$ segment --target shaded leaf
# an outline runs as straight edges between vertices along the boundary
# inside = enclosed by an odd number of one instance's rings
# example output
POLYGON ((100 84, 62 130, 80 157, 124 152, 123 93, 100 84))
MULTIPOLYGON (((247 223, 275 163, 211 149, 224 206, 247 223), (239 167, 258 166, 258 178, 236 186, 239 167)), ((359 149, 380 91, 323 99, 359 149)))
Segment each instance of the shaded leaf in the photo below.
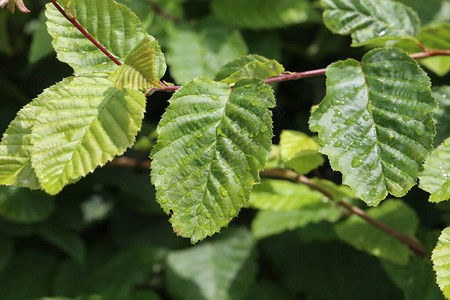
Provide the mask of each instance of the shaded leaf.
POLYGON ((225 22, 241 28, 260 29, 268 29, 288 26, 289 25, 297 24, 309 21, 316 21, 320 20, 318 12, 308 0, 279 0, 275 1, 269 0, 213 0, 211 6, 214 14, 220 19, 225 22))
MULTIPOLYGON (((418 38, 423 45, 427 48, 432 49, 450 49, 450 23, 446 23, 433 26, 428 26, 423 28, 418 38)), ((438 56, 434 57, 431 57, 420 60, 420 63, 424 65, 438 75, 443 76, 450 71, 450 58, 447 56, 438 56)))
POLYGON ((420 181, 420 187, 431 194, 429 200, 431 202, 440 202, 450 199, 450 137, 448 137, 440 146, 436 148, 426 160, 424 164, 424 170, 419 177, 420 181))
POLYGON ((287 167, 294 169, 298 174, 305 174, 318 167, 324 163, 324 159, 318 152, 319 146, 315 140, 307 135, 301 132, 289 130, 283 130, 280 136, 281 159, 287 167))
POLYGON ((151 41, 147 36, 125 57, 124 64, 114 69, 109 79, 115 83, 116 87, 120 90, 124 89, 141 90, 145 91, 153 87, 160 87, 159 79, 156 72, 155 55, 155 50, 152 46, 151 41))
POLYGON ((13 253, 14 243, 13 239, 9 237, 2 235, 0 235, 0 274, 10 260, 11 257, 13 253))
POLYGON ((431 151, 435 128, 432 118, 432 113, 437 107, 436 101, 431 94, 429 78, 409 56, 401 50, 393 48, 383 48, 370 51, 363 58, 361 63, 351 59, 332 64, 327 69, 327 94, 325 98, 311 114, 310 129, 319 133, 320 152, 328 155, 332 169, 343 172, 343 182, 348 185, 355 191, 355 195, 370 205, 376 205, 387 196, 388 192, 397 197, 405 195, 410 188, 416 184, 416 180, 424 159, 431 151))
POLYGON ((247 54, 247 47, 242 37, 238 31, 227 27, 221 23, 211 18, 201 20, 195 28, 187 25, 180 25, 172 27, 168 30, 167 58, 171 74, 179 84, 184 84, 195 77, 204 76, 213 78, 216 72, 224 65, 230 61, 240 56, 247 54))
MULTIPOLYGON (((70 8, 77 20, 87 31, 87 32, 121 62, 147 35, 144 27, 135 14, 130 11, 127 7, 112 0, 72 0, 70 8)), ((113 61, 104 54, 63 16, 57 10, 50 2, 46 7, 47 8, 46 15, 48 19, 47 25, 49 33, 53 38, 53 46, 56 50, 58 59, 68 64, 74 69, 76 74, 98 72, 111 71, 116 65, 113 61)), ((161 78, 165 71, 164 55, 158 50, 155 61, 158 76, 161 78)), ((152 41, 153 48, 159 50, 157 42, 153 37, 149 37, 152 41)))
POLYGON ((85 255, 86 249, 83 240, 77 235, 67 230, 59 228, 52 226, 41 226, 37 231, 40 236, 45 240, 59 248, 65 252, 74 260, 80 264, 83 264, 85 260, 85 255))
POLYGON ((448 258, 450 254, 450 227, 445 228, 439 237, 437 244, 432 253, 433 268, 436 273, 437 278, 436 280, 445 297, 450 300, 450 275, 449 273, 450 263, 448 258))
POLYGON ((278 211, 285 210, 294 210, 313 203, 322 202, 325 197, 320 193, 310 189, 307 185, 299 184, 284 180, 270 179, 262 179, 261 184, 255 185, 250 198, 250 206, 257 209, 278 211))
POLYGON ((242 299, 246 296, 250 286, 254 281, 256 274, 256 264, 255 257, 253 253, 254 242, 249 232, 243 229, 234 229, 222 233, 217 240, 205 242, 193 248, 171 252, 167 257, 167 269, 166 278, 169 291, 181 299, 186 300, 225 300, 230 299, 237 300, 242 299))
POLYGON ((255 237, 259 239, 284 232, 285 231, 297 229, 311 223, 317 223, 322 221, 335 222, 341 217, 341 213, 329 203, 322 202, 318 202, 303 206, 297 210, 285 211, 273 211, 267 210, 259 211, 251 225, 252 233, 255 237))
POLYGON ((43 297, 48 293, 51 280, 56 262, 56 257, 48 253, 43 253, 35 249, 23 252, 16 252, 6 267, 0 275, 0 280, 2 283, 0 286, 0 298, 3 300, 27 300, 31 298, 43 297))
POLYGON ((53 40, 47 31, 46 23, 46 19, 44 11, 42 11, 39 16, 39 21, 37 27, 33 33, 32 41, 28 59, 30 63, 34 63, 38 61, 44 57, 54 52, 51 42, 53 40))
POLYGON ((44 91, 40 98, 47 100, 42 102, 42 110, 32 131, 33 143, 32 163, 43 189, 50 194, 55 194, 61 191, 65 185, 78 181, 79 179, 123 152, 133 144, 136 134, 140 128, 145 108, 146 98, 141 92, 117 90, 112 82, 108 80, 108 74, 98 73, 68 78, 44 91))
POLYGON ((450 85, 444 85, 446 86, 434 87, 432 90, 433 95, 437 100, 439 104, 439 108, 434 112, 433 116, 436 126, 436 135, 434 141, 434 145, 437 146, 441 144, 447 137, 450 137, 450 85))
POLYGON ((323 21, 328 28, 333 32, 342 35, 351 35, 353 41, 352 46, 359 46, 379 40, 406 38, 415 38, 419 33, 421 27, 420 22, 416 12, 410 8, 398 2, 387 0, 320 0, 325 10, 323 16, 323 21))
POLYGON ((40 191, 30 191, 22 188, 4 187, 0 187, 0 216, 10 221, 20 223, 35 223, 44 220, 51 215, 54 210, 54 199, 40 191))
POLYGON ((220 81, 226 83, 232 83, 244 78, 249 77, 255 77, 259 79, 265 79, 277 76, 284 72, 284 67, 279 63, 275 60, 270 60, 264 57, 254 54, 241 57, 234 60, 222 67, 215 77, 215 81, 220 81))
POLYGON ((396 0, 405 4, 413 9, 417 12, 423 25, 428 25, 437 24, 450 21, 450 16, 448 12, 450 8, 450 1, 446 0, 430 0, 426 1, 420 0, 396 0))
POLYGON ((248 204, 251 188, 259 179, 259 173, 263 168, 271 148, 272 128, 271 113, 268 108, 273 107, 275 103, 271 88, 258 79, 249 79, 238 81, 233 88, 223 83, 218 83, 206 78, 197 78, 185 85, 174 94, 167 109, 158 126, 159 140, 152 153, 152 181, 156 187, 158 201, 166 213, 173 212, 170 221, 178 234, 184 237, 190 237, 192 242, 196 242, 218 231, 237 215, 241 207, 248 204))
MULTIPOLYGON (((354 215, 347 220, 335 225, 336 232, 339 238, 356 248, 395 263, 404 265, 408 263, 411 253, 408 246, 399 241, 390 235, 379 229, 358 216, 354 215)), ((366 211, 367 215, 378 220, 393 229, 407 236, 414 238, 415 231, 417 230, 419 221, 414 211, 400 200, 390 199, 378 208, 371 208, 366 211)))

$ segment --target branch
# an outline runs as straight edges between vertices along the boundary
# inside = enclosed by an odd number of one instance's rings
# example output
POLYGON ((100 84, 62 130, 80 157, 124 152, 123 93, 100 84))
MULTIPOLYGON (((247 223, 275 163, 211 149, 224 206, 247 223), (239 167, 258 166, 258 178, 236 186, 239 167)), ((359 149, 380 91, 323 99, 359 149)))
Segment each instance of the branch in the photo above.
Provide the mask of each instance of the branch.
POLYGON ((151 165, 151 161, 149 160, 140 161, 136 159, 123 156, 122 157, 118 157, 106 164, 107 167, 130 167, 138 169, 148 170, 149 169, 151 165))
POLYGON ((169 13, 163 9, 153 1, 152 0, 148 0, 148 1, 152 7, 153 10, 158 14, 169 20, 174 22, 177 23, 181 22, 182 20, 173 15, 169 13))
POLYGON ((60 13, 69 21, 87 38, 101 51, 109 58, 115 63, 120 66, 122 63, 118 61, 115 57, 102 46, 99 44, 97 40, 93 37, 79 24, 74 15, 70 12, 70 15, 66 13, 66 11, 55 1, 57 0, 50 0, 60 13))
MULTIPOLYGON (((118 65, 122 64, 92 37, 78 22, 75 17, 67 7, 70 13, 68 15, 66 12, 55 0, 50 0, 62 15, 68 20, 87 38, 101 51, 108 57, 118 65)), ((286 81, 318 76, 325 75, 327 69, 323 68, 319 69, 301 72, 290 72, 274 77, 265 80, 266 83, 270 83, 286 81)), ((418 53, 410 54, 410 57, 414 59, 420 59, 435 56, 450 56, 450 50, 428 49, 423 47, 424 51, 418 53)), ((155 92, 161 91, 162 92, 172 92, 181 88, 181 86, 170 86, 160 82, 164 86, 161 88, 153 88, 146 94, 148 96, 155 92)), ((174 19, 175 18, 163 10, 151 0, 149 2, 155 11, 170 19, 174 19)))
POLYGON ((426 257, 426 252, 424 246, 419 242, 397 231, 383 223, 371 217, 359 208, 347 202, 341 200, 335 199, 333 195, 327 190, 311 181, 309 178, 289 170, 275 169, 269 169, 261 172, 261 175, 286 179, 295 182, 304 184, 315 190, 317 190, 331 200, 335 201, 336 205, 344 208, 351 214, 355 214, 374 226, 388 234, 409 247, 414 252, 424 258, 426 257))

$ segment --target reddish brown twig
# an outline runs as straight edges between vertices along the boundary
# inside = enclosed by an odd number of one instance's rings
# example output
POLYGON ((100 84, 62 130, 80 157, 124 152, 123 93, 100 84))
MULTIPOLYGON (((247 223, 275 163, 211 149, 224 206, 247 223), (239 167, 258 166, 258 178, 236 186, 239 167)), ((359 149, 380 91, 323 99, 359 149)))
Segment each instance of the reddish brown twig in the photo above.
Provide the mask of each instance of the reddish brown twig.
POLYGON ((311 188, 318 191, 331 200, 335 201, 336 205, 340 206, 346 209, 349 213, 357 215, 369 223, 395 238, 399 241, 407 245, 411 250, 424 258, 426 257, 426 252, 424 246, 419 242, 397 231, 383 223, 371 217, 359 208, 347 202, 335 198, 329 191, 313 182, 308 178, 302 175, 299 175, 293 171, 280 169, 268 169, 261 172, 262 175, 286 179, 292 181, 308 185, 311 188))

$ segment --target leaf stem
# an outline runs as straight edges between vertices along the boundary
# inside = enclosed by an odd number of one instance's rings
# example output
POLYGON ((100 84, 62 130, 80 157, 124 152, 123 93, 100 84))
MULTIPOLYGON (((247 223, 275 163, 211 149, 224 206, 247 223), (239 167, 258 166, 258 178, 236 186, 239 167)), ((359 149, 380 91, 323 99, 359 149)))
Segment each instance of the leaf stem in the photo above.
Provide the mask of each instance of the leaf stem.
POLYGON ((426 252, 424 246, 419 242, 401 233, 381 222, 367 215, 365 211, 349 203, 342 200, 335 199, 332 193, 320 186, 316 184, 306 177, 289 170, 277 169, 267 169, 261 172, 261 175, 286 179, 295 182, 304 184, 313 189, 318 191, 331 200, 335 201, 335 204, 345 209, 350 214, 355 214, 374 226, 388 234, 409 247, 414 252, 424 258, 426 258, 426 252))
POLYGON ((109 58, 115 63, 120 66, 122 63, 119 61, 109 52, 101 45, 100 45, 98 41, 87 32, 76 19, 74 15, 72 13, 68 14, 66 12, 56 1, 57 0, 50 0, 60 13, 69 21, 87 38, 101 51, 109 58))

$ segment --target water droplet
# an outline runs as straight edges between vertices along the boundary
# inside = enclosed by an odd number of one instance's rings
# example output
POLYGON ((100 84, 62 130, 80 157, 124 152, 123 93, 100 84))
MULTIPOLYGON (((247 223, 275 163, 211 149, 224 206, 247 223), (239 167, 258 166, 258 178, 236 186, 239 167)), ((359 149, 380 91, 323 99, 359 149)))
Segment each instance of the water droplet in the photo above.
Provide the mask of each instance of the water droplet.
POLYGON ((339 118, 342 117, 342 113, 338 110, 336 108, 334 116, 339 118))
POLYGON ((166 184, 168 184, 169 180, 168 182, 168 179, 165 179, 164 182, 166 184))
POLYGON ((165 172, 165 170, 160 170, 159 173, 159 175, 163 175, 165 172))
POLYGON ((194 106, 195 109, 198 109, 199 107, 196 103, 194 106))
POLYGON ((233 208, 232 207, 229 211, 229 215, 234 216, 232 215, 236 215, 236 210, 233 208))
POLYGON ((417 128, 415 131, 418 136, 421 136, 425 133, 419 128, 417 128))
POLYGON ((227 171, 225 171, 224 174, 227 175, 230 173, 227 171))
POLYGON ((225 188, 221 186, 220 189, 221 194, 223 197, 227 197, 228 195, 228 193, 225 188))
POLYGON ((215 101, 219 100, 219 96, 217 95, 211 95, 210 98, 215 101))
POLYGON ((168 200, 166 199, 162 199, 161 202, 161 204, 164 204, 168 202, 168 200))
POLYGON ((352 163, 352 167, 356 168, 361 166, 362 164, 363 166, 364 161, 360 158, 358 157, 354 157, 356 158, 353 158, 351 165, 352 163))
POLYGON ((363 115, 362 119, 363 117, 363 120, 367 121, 371 120, 370 119, 369 115, 363 115))
POLYGON ((205 212, 207 213, 205 214, 208 219, 212 218, 211 217, 211 214, 209 212, 205 212))
POLYGON ((197 138, 201 138, 203 136, 201 133, 199 134, 196 135, 197 138))
POLYGON ((186 208, 182 211, 185 213, 190 213, 191 211, 191 207, 187 207, 189 208, 186 208))
POLYGON ((337 140, 339 141, 335 142, 333 146, 336 147, 341 147, 342 145, 342 140, 337 140))
POLYGON ((190 192, 189 190, 185 195, 185 197, 190 197, 192 194, 191 190, 190 192))
POLYGON ((165 154, 164 157, 167 158, 168 158, 168 154, 165 154))
POLYGON ((191 148, 192 146, 192 142, 188 142, 186 146, 187 148, 191 148))
POLYGON ((204 209, 204 206, 203 205, 199 205, 196 211, 196 214, 200 214, 204 209))
POLYGON ((244 87, 247 88, 251 88, 253 85, 253 83, 247 83, 249 84, 245 84, 244 87))
POLYGON ((334 118, 332 118, 331 122, 335 124, 336 122, 337 124, 337 120, 334 118))
POLYGON ((392 140, 394 136, 391 132, 388 136, 389 140, 392 140))

